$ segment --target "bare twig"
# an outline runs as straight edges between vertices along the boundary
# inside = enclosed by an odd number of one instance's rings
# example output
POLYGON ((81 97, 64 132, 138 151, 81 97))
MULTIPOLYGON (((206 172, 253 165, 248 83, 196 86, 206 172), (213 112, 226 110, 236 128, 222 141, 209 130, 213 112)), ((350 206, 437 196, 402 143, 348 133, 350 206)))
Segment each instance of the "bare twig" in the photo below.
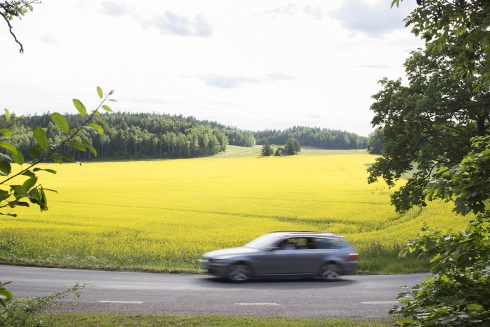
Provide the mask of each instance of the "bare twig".
POLYGON ((9 28, 9 31, 12 36, 14 39, 14 40, 19 46, 20 47, 19 52, 22 53, 24 52, 24 49, 22 44, 17 38, 14 32, 13 33, 13 28, 9 20, 8 20, 6 15, 2 12, 0 12, 0 16, 2 16, 6 22, 9 28))

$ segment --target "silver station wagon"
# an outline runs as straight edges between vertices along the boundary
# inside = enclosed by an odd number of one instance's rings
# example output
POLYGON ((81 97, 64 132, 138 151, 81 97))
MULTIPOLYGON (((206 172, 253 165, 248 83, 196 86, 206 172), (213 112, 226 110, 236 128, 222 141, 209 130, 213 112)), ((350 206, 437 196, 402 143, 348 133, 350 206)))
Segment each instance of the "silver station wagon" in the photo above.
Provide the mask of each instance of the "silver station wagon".
POLYGON ((275 232, 261 236, 242 247, 219 250, 205 253, 200 260, 202 268, 209 274, 227 278, 235 282, 244 282, 253 278, 294 277, 303 277, 308 278, 317 277, 327 281, 332 281, 338 279, 340 275, 353 274, 357 272, 358 262, 358 254, 350 244, 342 238, 334 234, 328 233, 302 232, 275 232))

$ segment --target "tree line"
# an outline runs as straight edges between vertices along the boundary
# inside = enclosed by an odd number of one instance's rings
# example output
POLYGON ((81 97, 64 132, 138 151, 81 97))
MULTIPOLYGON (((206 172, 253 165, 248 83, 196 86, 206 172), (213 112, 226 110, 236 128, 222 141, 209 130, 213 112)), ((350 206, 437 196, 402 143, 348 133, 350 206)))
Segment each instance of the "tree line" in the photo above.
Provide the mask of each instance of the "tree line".
MULTIPOLYGON (((343 149, 365 148, 367 144, 367 138, 351 133, 325 129, 302 127, 294 127, 283 131, 271 130, 255 132, 237 129, 217 123, 179 115, 172 115, 148 113, 115 113, 102 115, 110 128, 109 133, 99 134, 95 128, 87 127, 80 131, 78 138, 88 140, 91 144, 99 159, 136 158, 188 158, 214 155, 225 150, 227 145, 245 146, 249 147, 257 144, 264 144, 266 140, 278 145, 287 145, 289 139, 293 138, 303 145, 322 148, 343 149)), ((10 141, 28 159, 33 156, 29 151, 33 145, 32 130, 36 127, 42 127, 53 144, 59 143, 63 136, 59 129, 53 123, 48 112, 40 115, 12 116, 14 135, 10 141)), ((77 160, 89 160, 95 157, 94 152, 81 152, 72 147, 65 147, 64 154, 77 160)), ((82 116, 69 114, 65 116, 69 126, 79 126, 82 121, 82 116)))
POLYGON ((265 144, 266 140, 273 144, 286 144, 289 138, 293 138, 299 141, 302 146, 307 146, 328 149, 363 149, 367 147, 367 138, 356 134, 344 131, 309 127, 296 126, 285 130, 267 130, 259 131, 254 133, 257 143, 261 145, 265 144))
MULTIPOLYGON (((226 146, 229 142, 227 135, 233 135, 237 145, 241 145, 241 140, 247 138, 247 132, 240 138, 242 132, 238 130, 232 130, 224 126, 190 117, 142 113, 113 113, 104 117, 110 129, 108 133, 99 134, 95 128, 87 127, 80 131, 79 137, 89 140, 96 152, 99 159, 134 157, 183 158, 213 155, 225 150, 226 146)), ((36 126, 42 127, 53 144, 59 143, 63 136, 59 129, 52 122, 49 113, 38 115, 13 117, 14 124, 13 128, 15 132, 11 140, 12 144, 17 148, 28 158, 32 157, 28 150, 32 147, 32 129, 36 126)), ((64 153, 78 160, 92 159, 95 154, 88 152, 81 152, 72 147, 64 149, 64 153)), ((66 115, 66 120, 70 126, 80 125, 81 119, 78 115, 66 115)))

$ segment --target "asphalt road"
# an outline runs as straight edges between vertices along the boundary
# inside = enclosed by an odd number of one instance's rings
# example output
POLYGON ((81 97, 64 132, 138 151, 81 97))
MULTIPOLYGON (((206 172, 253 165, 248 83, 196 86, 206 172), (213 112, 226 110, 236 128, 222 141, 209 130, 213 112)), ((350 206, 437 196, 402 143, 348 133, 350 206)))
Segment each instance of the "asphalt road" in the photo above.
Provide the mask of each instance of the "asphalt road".
POLYGON ((273 316, 294 317, 341 317, 364 318, 387 317, 387 310, 395 303, 396 295, 402 290, 401 285, 412 286, 423 278, 424 274, 396 275, 369 275, 347 276, 336 282, 325 282, 313 280, 279 280, 255 281, 243 284, 236 284, 204 275, 101 271, 28 267, 0 265, 0 281, 13 281, 9 287, 17 297, 46 295, 55 291, 65 289, 79 282, 87 283, 78 300, 73 298, 58 309, 63 311, 147 313, 158 314, 273 316))

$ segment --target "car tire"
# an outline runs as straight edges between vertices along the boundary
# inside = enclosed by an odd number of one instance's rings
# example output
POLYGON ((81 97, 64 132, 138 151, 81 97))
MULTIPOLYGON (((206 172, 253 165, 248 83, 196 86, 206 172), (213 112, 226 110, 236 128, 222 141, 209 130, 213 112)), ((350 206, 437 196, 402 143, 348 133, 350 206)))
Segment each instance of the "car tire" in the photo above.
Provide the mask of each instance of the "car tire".
POLYGON ((252 276, 252 272, 251 268, 247 265, 243 263, 237 263, 239 264, 234 264, 228 269, 227 274, 228 279, 233 282, 240 283, 246 282, 250 280, 252 276))
POLYGON ((325 264, 321 267, 319 276, 322 280, 327 281, 335 281, 339 279, 340 275, 340 270, 338 265, 334 263, 329 263, 325 264))

